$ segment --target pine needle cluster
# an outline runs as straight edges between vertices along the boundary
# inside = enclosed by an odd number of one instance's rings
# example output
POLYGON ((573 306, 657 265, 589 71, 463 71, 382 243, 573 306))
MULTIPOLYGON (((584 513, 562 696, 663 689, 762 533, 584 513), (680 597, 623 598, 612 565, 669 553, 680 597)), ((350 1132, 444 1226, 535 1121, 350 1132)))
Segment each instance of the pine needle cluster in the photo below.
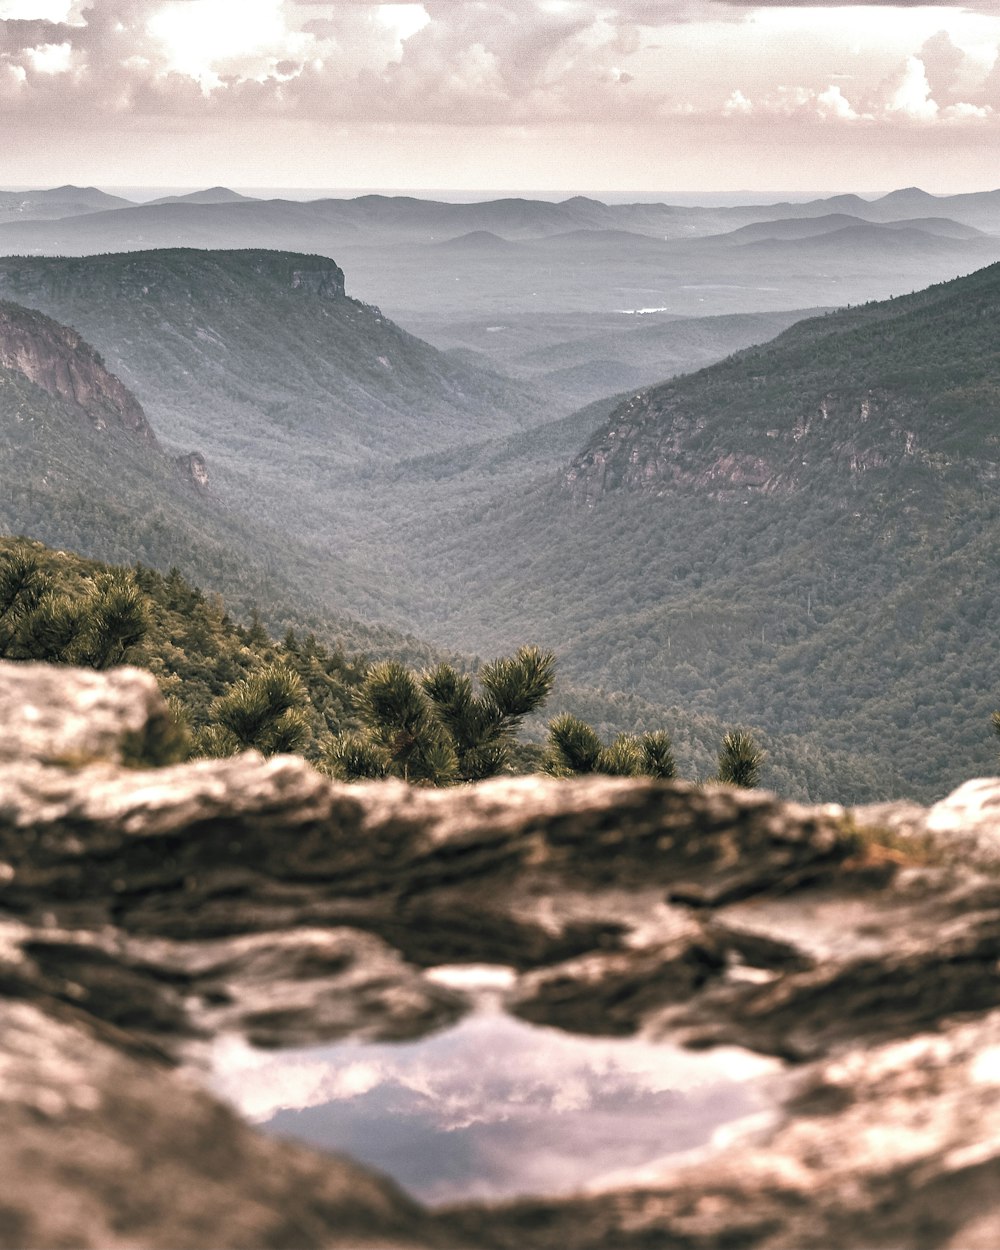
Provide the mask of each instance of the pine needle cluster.
POLYGON ((676 777, 676 767, 670 737, 664 730, 638 735, 620 734, 608 745, 603 745, 595 730, 583 720, 569 714, 564 714, 550 722, 548 729, 548 746, 542 769, 553 776, 566 777, 594 774, 628 777, 648 776, 668 780, 676 777))
POLYGON ((305 710, 307 694, 301 679, 293 670, 280 664, 271 664, 235 683, 228 693, 214 702, 211 709, 212 723, 195 737, 195 754, 213 757, 228 757, 245 750, 256 750, 267 756, 299 751, 309 734, 309 725, 305 710))
POLYGON ((542 705, 552 688, 555 672, 555 656, 536 647, 522 647, 517 653, 483 666, 478 673, 478 690, 471 677, 443 663, 420 674, 393 660, 371 666, 355 701, 363 731, 337 735, 326 756, 327 769, 336 777, 348 781, 394 776, 418 784, 439 786, 480 780, 509 771, 511 750, 524 717, 542 705))
MULTIPOLYGON (((610 744, 604 745, 593 727, 575 716, 564 714, 549 722, 547 747, 542 766, 544 772, 557 777, 570 777, 596 774, 625 777, 648 777, 669 781, 678 775, 669 733, 661 730, 640 735, 620 734, 610 744)), ((760 774, 766 755, 749 733, 734 729, 725 735, 719 752, 717 775, 710 781, 742 788, 754 788, 759 784, 760 774)))
POLYGON ((13 550, 0 563, 0 654, 3 658, 77 664, 102 670, 127 661, 146 635, 149 625, 147 603, 131 574, 124 570, 109 570, 95 575, 84 594, 74 596, 59 590, 50 574, 43 570, 36 556, 28 550, 13 550))
POLYGON ((759 747, 751 734, 740 730, 732 730, 725 735, 718 756, 718 772, 715 780, 722 784, 745 789, 755 788, 759 783, 761 769, 766 758, 766 753, 759 747))

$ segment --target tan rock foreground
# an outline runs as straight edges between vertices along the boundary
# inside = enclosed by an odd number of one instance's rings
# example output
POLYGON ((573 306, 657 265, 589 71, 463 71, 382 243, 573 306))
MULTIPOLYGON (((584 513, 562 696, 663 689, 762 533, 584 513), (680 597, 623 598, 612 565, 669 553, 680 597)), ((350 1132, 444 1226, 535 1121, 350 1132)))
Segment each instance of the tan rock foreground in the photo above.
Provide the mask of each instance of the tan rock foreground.
POLYGON ((150 676, 127 670, 105 676, 33 665, 0 665, 0 1176, 0 1247, 36 1248, 437 1247, 606 1250, 999 1247, 1000 1234, 1000 781, 977 782, 925 814, 911 805, 883 805, 856 814, 784 804, 766 795, 632 781, 515 779, 437 793, 397 785, 333 785, 297 759, 240 758, 155 769, 125 767, 160 739, 163 711, 150 676), (472 1002, 425 970, 461 962, 503 964, 517 971, 504 1006, 521 1018, 587 1034, 660 1036, 692 1045, 736 1044, 790 1061, 795 1071, 780 1116, 759 1135, 619 1192, 427 1212, 365 1168, 260 1135, 199 1087, 192 1063, 213 1037, 238 1035, 263 1046, 306 1045, 338 1038, 411 1039, 456 1022, 472 1002))

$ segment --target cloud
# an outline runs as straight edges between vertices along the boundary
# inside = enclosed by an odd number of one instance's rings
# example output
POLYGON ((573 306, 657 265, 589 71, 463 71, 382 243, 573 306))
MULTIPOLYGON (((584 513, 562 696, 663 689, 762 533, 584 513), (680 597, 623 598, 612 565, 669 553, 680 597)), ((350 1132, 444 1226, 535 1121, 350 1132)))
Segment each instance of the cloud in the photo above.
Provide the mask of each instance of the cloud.
POLYGON ((1000 20, 993 5, 937 5, 932 11, 914 3, 872 7, 871 22, 830 3, 766 4, 721 0, 415 0, 382 4, 369 0, 202 0, 0 0, 0 99, 9 143, 27 149, 63 133, 109 149, 111 134, 142 136, 218 137, 256 132, 276 150, 299 140, 322 152, 329 136, 373 134, 398 150, 402 137, 490 128, 517 136, 527 151, 542 130, 554 146, 560 135, 629 134, 637 152, 648 150, 642 136, 686 132, 697 145, 708 127, 726 128, 734 137, 751 128, 760 142, 785 142, 789 134, 913 131, 995 125, 1000 107, 1000 68, 992 69, 991 47, 1000 44, 1000 20), (994 13, 971 30, 972 11, 994 13))
POLYGON ((860 115, 844 95, 839 85, 832 84, 816 96, 815 102, 818 115, 825 118, 830 118, 839 121, 859 121, 860 115))
POLYGON ((915 121, 933 121, 939 114, 939 105, 932 97, 924 63, 920 58, 913 56, 908 59, 900 77, 898 84, 893 91, 887 104, 887 109, 890 114, 900 114, 915 121))
POLYGON ((754 112, 754 106, 751 100, 743 94, 741 90, 735 89, 723 105, 722 111, 724 116, 748 116, 754 112))
POLYGON ((657 1094, 694 1090, 700 1085, 748 1081, 776 1070, 777 1064, 742 1051, 721 1049, 710 1055, 694 1055, 672 1046, 638 1039, 608 1040, 537 1029, 500 1015, 471 1017, 454 1029, 405 1046, 349 1043, 299 1052, 261 1052, 231 1038, 217 1044, 213 1059, 216 1089, 233 1099, 247 1117, 262 1122, 282 1109, 299 1109, 358 1099, 385 1085, 407 1090, 428 1102, 427 1112, 444 1132, 482 1122, 532 1121, 544 1115, 573 1111, 610 1109, 657 1094))

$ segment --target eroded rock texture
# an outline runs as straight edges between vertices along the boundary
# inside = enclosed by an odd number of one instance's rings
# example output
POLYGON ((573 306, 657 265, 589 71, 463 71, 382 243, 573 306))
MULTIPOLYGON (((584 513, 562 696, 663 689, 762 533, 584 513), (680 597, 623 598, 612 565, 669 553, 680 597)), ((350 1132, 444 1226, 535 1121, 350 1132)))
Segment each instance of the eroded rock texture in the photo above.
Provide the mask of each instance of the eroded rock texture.
POLYGON ((159 769, 125 766, 156 752, 163 712, 150 677, 128 670, 108 675, 0 664, 0 708, 6 709, 0 780, 0 1246, 173 1247, 659 1247, 994 1247, 1000 1244, 1000 881, 995 873, 1000 783, 983 783, 928 812, 896 804, 849 815, 836 808, 804 809, 761 795, 639 781, 516 779, 445 792, 411 790, 397 783, 350 787, 331 783, 294 758, 211 761, 159 769), (758 1136, 688 1162, 641 1189, 429 1213, 357 1165, 262 1137, 198 1087, 196 1062, 214 1038, 236 1034, 263 1046, 305 1045, 337 1038, 409 1039, 453 1024, 472 1003, 425 972, 440 963, 504 963, 518 972, 505 1006, 526 1019, 590 1034, 646 1033, 700 1046, 731 1042, 791 1061, 794 1073, 783 1110, 758 1136))
POLYGON ((47 393, 65 400, 97 429, 119 428, 155 447, 156 439, 139 402, 118 378, 109 372, 98 354, 76 331, 32 310, 0 300, 0 366, 20 372, 47 393))

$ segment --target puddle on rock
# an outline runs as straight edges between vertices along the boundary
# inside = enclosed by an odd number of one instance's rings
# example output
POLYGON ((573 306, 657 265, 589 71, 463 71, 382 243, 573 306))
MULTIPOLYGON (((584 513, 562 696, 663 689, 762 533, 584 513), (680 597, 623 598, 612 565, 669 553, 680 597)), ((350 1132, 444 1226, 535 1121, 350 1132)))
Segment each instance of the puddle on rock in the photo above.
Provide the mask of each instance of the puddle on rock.
POLYGON ((407 1044, 339 1043, 299 1050, 261 1051, 236 1038, 220 1041, 213 1052, 212 1088, 265 1131, 348 1155, 389 1175, 417 1198, 429 1204, 572 1192, 650 1180, 678 1154, 705 1146, 739 1122, 753 1123, 776 1106, 770 1078, 782 1070, 781 1064, 733 1047, 698 1053, 641 1038, 623 1040, 580 1036, 525 1023, 501 1013, 498 996, 512 976, 507 969, 436 969, 435 979, 479 993, 479 1009, 454 1028, 407 1044))

